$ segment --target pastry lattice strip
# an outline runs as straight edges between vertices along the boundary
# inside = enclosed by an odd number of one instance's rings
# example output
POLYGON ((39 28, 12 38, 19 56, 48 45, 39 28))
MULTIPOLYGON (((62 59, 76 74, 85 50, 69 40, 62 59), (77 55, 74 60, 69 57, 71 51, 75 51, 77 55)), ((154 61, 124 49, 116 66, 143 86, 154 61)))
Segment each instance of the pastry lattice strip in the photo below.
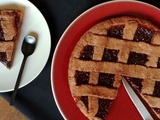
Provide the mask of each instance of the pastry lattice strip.
MULTIPOLYGON (((127 17, 125 19, 120 17, 115 19, 107 20, 98 24, 92 28, 82 36, 73 51, 69 66, 69 77, 71 90, 73 96, 87 96, 95 99, 98 97, 108 99, 113 99, 114 101, 117 91, 118 90, 113 89, 109 91, 113 92, 114 90, 115 95, 110 98, 102 93, 100 96, 96 96, 99 93, 98 88, 102 88, 108 91, 105 87, 99 86, 95 89, 91 86, 97 84, 97 80, 95 80, 100 73, 105 73, 114 74, 117 76, 126 76, 143 79, 142 84, 146 84, 148 80, 152 81, 152 87, 147 86, 150 90, 148 92, 144 86, 141 90, 141 95, 149 104, 152 109, 156 106, 160 112, 159 104, 160 96, 155 96, 154 91, 157 91, 153 87, 157 82, 160 82, 160 74, 159 76, 160 71, 158 63, 160 59, 160 52, 159 54, 160 47, 160 43, 159 39, 160 37, 160 33, 158 29, 147 21, 138 19, 137 18, 127 17), (91 85, 83 85, 77 86, 75 80, 74 75, 77 70, 82 72, 86 71, 90 73, 90 78, 95 79, 89 81, 89 84, 93 84, 91 85), (138 64, 130 63, 129 62, 131 58, 129 57, 134 54, 146 58, 146 60, 142 65, 138 64), (139 35, 138 31, 142 34, 141 32, 149 33, 149 36, 144 36, 147 40, 145 41, 136 37, 135 35, 139 35), (109 51, 116 54, 108 56, 111 57, 110 61, 104 60, 106 59, 104 53, 109 51), (117 31, 111 29, 115 27, 117 31), (85 49, 90 52, 87 53, 85 49), (113 36, 117 36, 114 39, 113 36), (88 90, 83 90, 86 89, 88 88, 88 90), (148 28, 146 27, 151 26, 148 28)), ((159 117, 160 119, 160 115, 156 112, 159 117)), ((120 86, 118 84, 117 88, 120 86)), ((107 92, 106 92, 108 94, 112 94, 107 92)), ((86 116, 91 116, 87 114, 86 116)))
POLYGON ((82 83, 77 85, 77 80, 76 82, 75 74, 76 70, 72 70, 70 69, 69 75, 70 79, 69 79, 72 84, 70 85, 73 97, 74 96, 92 96, 101 98, 110 99, 115 99, 117 92, 118 87, 119 89, 121 78, 122 77, 118 75, 114 75, 113 86, 109 86, 109 89, 107 85, 105 86, 100 85, 98 82, 99 81, 98 76, 100 76, 100 73, 97 72, 97 75, 95 72, 90 72, 90 76, 88 78, 88 83, 82 83), (92 82, 93 80, 94 82, 94 83, 92 82), (94 75, 96 74, 96 76, 94 75))
POLYGON ((98 113, 103 112, 101 113, 106 114, 107 111, 105 110, 108 110, 110 107, 112 103, 112 100, 106 99, 101 99, 97 97, 89 96, 84 96, 78 97, 80 96, 75 96, 74 98, 78 107, 82 108, 84 109, 79 109, 87 116, 88 116, 89 119, 94 120, 92 119, 101 120, 101 118, 103 115, 102 116, 98 113), (100 108, 103 107, 100 105, 103 105, 104 109, 100 108), (103 111, 104 110, 106 111, 103 111))
POLYGON ((0 49, 1 47, 0 52, 0 62, 1 62, 8 68, 10 68, 12 64, 13 59, 16 45, 17 43, 17 39, 19 31, 20 26, 22 22, 22 16, 23 18, 22 14, 23 14, 22 12, 18 10, 8 9, 6 9, 2 10, 4 9, 0 10, 0 49))
POLYGON ((97 72, 108 73, 120 75, 133 77, 138 78, 142 78, 144 79, 149 78, 155 81, 160 81, 160 69, 154 68, 146 68, 145 66, 133 65, 132 64, 130 65, 121 63, 107 62, 88 61, 84 61, 76 58, 72 58, 70 65, 70 69, 75 70, 84 71, 97 72))
POLYGON ((74 57, 79 58, 81 52, 85 46, 89 45, 94 46, 94 49, 93 60, 97 61, 101 61, 102 59, 103 53, 105 48, 109 49, 118 50, 119 50, 118 57, 118 62, 127 63, 128 57, 129 59, 129 54, 130 52, 134 52, 138 53, 145 54, 147 55, 148 61, 146 62, 146 66, 149 67, 157 67, 157 63, 160 56, 160 46, 150 45, 146 43, 142 42, 138 42, 128 41, 127 42, 124 40, 120 39, 112 38, 105 36, 100 36, 87 33, 89 34, 84 35, 78 43, 78 44, 75 49, 77 49, 73 54, 74 57), (91 39, 93 40, 90 40, 91 39))
POLYGON ((1 50, 0 53, 3 52, 1 53, 5 52, 4 53, 6 52, 7 61, 11 61, 11 57, 13 53, 12 54, 12 50, 14 47, 14 43, 12 42, 0 42, 0 46, 1 50))
POLYGON ((103 116, 102 113, 104 114, 104 117, 107 113, 106 106, 108 110, 109 109, 112 103, 112 99, 113 100, 116 98, 119 86, 120 86, 121 76, 117 75, 102 73, 88 72, 84 71, 80 71, 69 69, 69 74, 70 80, 69 78, 71 85, 70 83, 70 87, 72 92, 72 97, 73 95, 78 107, 82 108, 84 109, 80 109, 83 113, 91 119, 99 119, 103 116), (113 85, 108 87, 103 85, 99 83, 101 79, 103 79, 104 76, 102 75, 112 76, 114 80, 113 81, 109 81, 107 82, 112 82, 113 85), (79 75, 78 77, 77 73, 84 77, 88 77, 86 78, 81 78, 79 75), (88 78, 89 79, 87 84, 85 80, 88 78), (82 83, 80 82, 78 82, 78 84, 76 79, 78 79, 78 81, 82 81, 82 83), (102 78, 99 77, 102 76, 102 78), (78 78, 80 77, 80 79, 78 78))
POLYGON ((152 38, 151 39, 151 44, 160 45, 160 40, 159 42, 160 37, 160 33, 159 29, 150 22, 146 20, 138 19, 139 18, 124 16, 126 17, 113 18, 109 20, 106 20, 97 24, 97 25, 92 27, 89 31, 90 32, 94 34, 101 35, 108 35, 107 30, 114 26, 123 26, 122 34, 122 38, 125 40, 133 40, 137 29, 139 25, 141 25, 145 27, 149 27, 149 29, 153 30, 154 34, 152 38))

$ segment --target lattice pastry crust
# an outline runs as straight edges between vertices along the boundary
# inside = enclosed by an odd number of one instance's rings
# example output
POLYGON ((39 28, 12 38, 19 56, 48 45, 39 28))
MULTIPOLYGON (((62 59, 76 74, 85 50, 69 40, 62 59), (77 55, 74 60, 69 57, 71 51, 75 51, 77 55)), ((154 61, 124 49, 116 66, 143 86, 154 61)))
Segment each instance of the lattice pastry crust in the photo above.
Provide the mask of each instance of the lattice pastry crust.
POLYGON ((0 62, 1 62, 8 68, 10 68, 11 67, 14 54, 15 48, 16 48, 17 40, 18 35, 20 27, 21 26, 23 13, 22 12, 18 10, 8 9, 3 9, 5 10, 0 10, 0 62))
POLYGON ((97 24, 88 30, 80 39, 76 45, 71 55, 69 64, 68 73, 69 84, 72 95, 77 105, 84 114, 86 116, 91 120, 98 120, 105 119, 110 107, 112 102, 116 98, 121 81, 122 76, 126 77, 128 81, 137 92, 148 105, 151 111, 160 119, 160 54, 160 30, 150 22, 146 20, 138 18, 127 16, 123 16, 103 21, 97 24))

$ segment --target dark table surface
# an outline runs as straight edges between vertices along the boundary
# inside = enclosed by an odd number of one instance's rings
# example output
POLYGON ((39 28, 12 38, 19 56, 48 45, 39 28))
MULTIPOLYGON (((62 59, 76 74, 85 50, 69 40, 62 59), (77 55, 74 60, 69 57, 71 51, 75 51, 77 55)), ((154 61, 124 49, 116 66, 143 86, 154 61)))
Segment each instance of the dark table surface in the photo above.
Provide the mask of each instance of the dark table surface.
MULTIPOLYGON (((60 113, 55 103, 52 92, 50 79, 50 75, 52 58, 56 45, 58 42, 62 34, 72 21, 82 13, 88 9, 96 5, 107 1, 101 0, 30 0, 41 12, 44 16, 49 26, 51 34, 51 44, 52 42, 50 55, 47 63, 43 70, 35 80, 26 86, 20 89, 19 89, 14 106, 17 108, 29 118, 29 119, 34 120, 62 120, 64 119, 60 113)), ((144 0, 144 1, 160 8, 160 1, 158 0, 144 0)), ((6 93, 0 93, 0 95, 9 101, 10 101, 12 93, 13 92, 8 92, 6 93)))

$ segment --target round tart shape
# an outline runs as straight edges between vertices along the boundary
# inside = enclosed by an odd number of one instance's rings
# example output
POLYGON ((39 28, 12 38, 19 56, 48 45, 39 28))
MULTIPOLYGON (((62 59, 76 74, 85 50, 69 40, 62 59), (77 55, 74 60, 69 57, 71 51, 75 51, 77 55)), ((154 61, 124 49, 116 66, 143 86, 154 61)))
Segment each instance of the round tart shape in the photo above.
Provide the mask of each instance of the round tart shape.
POLYGON ((122 77, 126 77, 128 82, 130 83, 136 92, 139 95, 156 119, 160 119, 160 67, 160 32, 159 28, 154 25, 150 22, 146 20, 140 18, 128 16, 122 16, 105 20, 95 25, 87 31, 84 34, 80 39, 76 45, 71 55, 69 63, 68 71, 68 75, 70 90, 73 97, 77 105, 82 112, 88 119, 93 120, 104 120, 109 112, 112 102, 116 99, 119 87, 120 86, 122 77))

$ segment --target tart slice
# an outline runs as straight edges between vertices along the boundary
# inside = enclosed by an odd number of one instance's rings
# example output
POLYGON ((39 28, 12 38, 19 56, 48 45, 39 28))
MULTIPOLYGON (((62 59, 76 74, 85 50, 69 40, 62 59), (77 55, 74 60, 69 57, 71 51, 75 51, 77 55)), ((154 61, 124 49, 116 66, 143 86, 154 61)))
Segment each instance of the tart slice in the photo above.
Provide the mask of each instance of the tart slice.
POLYGON ((74 48, 70 58, 68 71, 68 75, 70 90, 75 101, 77 105, 82 112, 88 119, 93 120, 105 120, 110 109, 112 103, 116 99, 122 76, 127 78, 128 82, 137 90, 139 95, 146 104, 151 112, 155 114, 154 118, 160 120, 160 29, 147 20, 129 16, 118 17, 109 19, 101 22, 97 24, 84 33, 74 48))
POLYGON ((0 62, 4 64, 7 68, 11 68, 12 63, 15 49, 16 48, 18 33, 19 35, 19 30, 21 25, 22 19, 22 12, 18 10, 6 9, 2 10, 0 10, 0 62))

